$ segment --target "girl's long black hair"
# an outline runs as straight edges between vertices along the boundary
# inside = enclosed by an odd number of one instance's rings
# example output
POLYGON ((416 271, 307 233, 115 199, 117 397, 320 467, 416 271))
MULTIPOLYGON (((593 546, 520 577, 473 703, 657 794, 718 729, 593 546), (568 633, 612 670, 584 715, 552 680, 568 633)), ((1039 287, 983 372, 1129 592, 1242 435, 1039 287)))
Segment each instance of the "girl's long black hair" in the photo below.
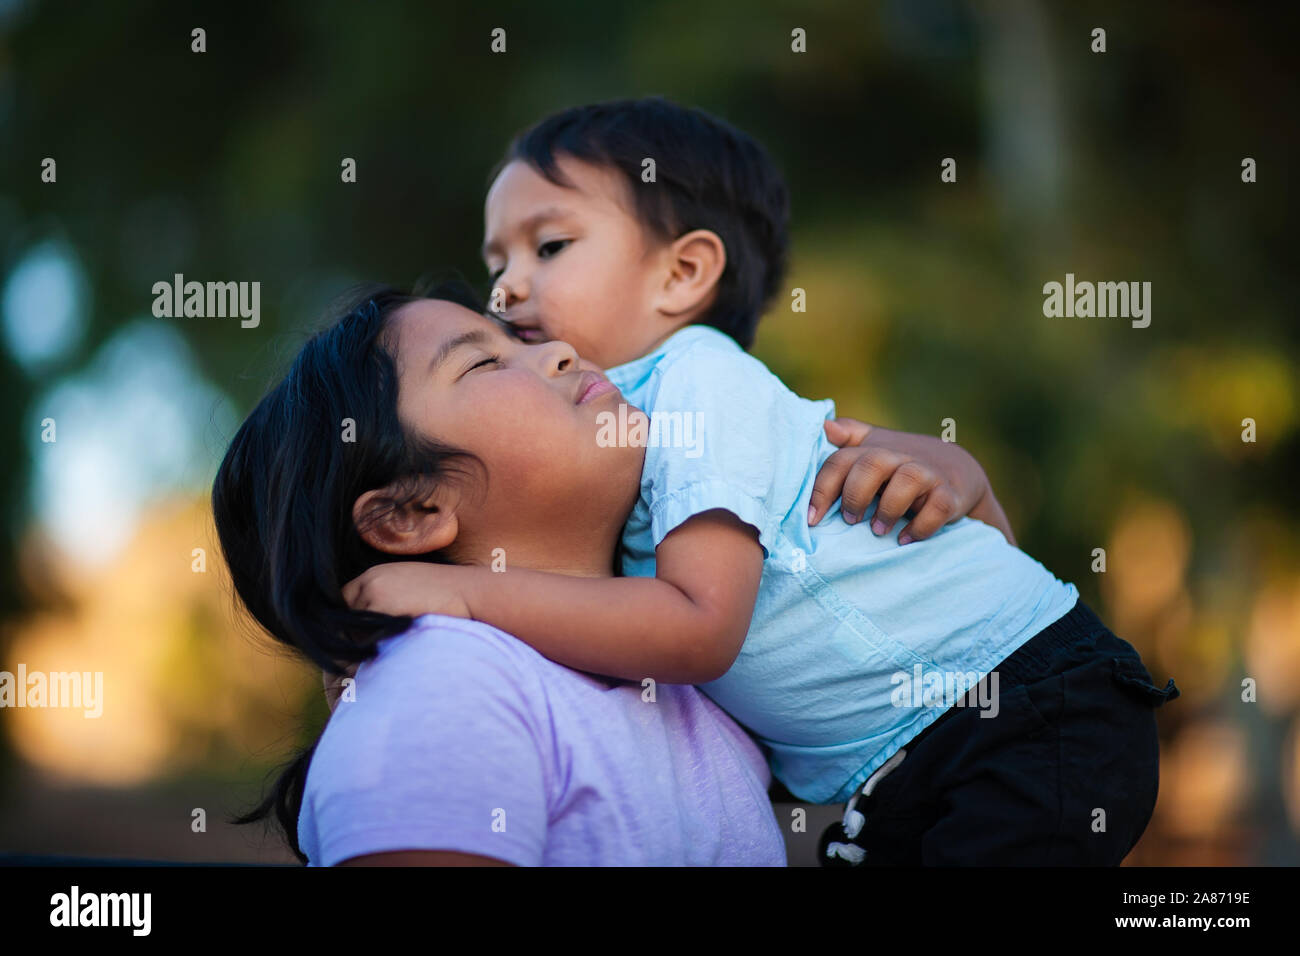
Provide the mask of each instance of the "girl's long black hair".
MULTIPOLYGON (((471 455, 405 429, 397 415, 397 369, 384 336, 390 316, 402 306, 421 298, 447 299, 481 312, 476 295, 465 283, 456 281, 408 294, 384 285, 359 288, 335 314, 335 321, 304 344, 285 377, 267 393, 238 430, 218 470, 211 495, 217 533, 238 596, 263 628, 328 672, 341 674, 345 665, 375 656, 377 642, 406 630, 412 618, 351 610, 341 596, 344 584, 370 566, 393 558, 366 545, 353 523, 352 504, 364 491, 394 485, 408 491, 407 505, 452 475, 465 475, 475 463, 471 455)), ((235 823, 250 823, 274 817, 293 852, 306 863, 297 838, 297 823, 315 742, 284 767, 268 796, 235 823)))

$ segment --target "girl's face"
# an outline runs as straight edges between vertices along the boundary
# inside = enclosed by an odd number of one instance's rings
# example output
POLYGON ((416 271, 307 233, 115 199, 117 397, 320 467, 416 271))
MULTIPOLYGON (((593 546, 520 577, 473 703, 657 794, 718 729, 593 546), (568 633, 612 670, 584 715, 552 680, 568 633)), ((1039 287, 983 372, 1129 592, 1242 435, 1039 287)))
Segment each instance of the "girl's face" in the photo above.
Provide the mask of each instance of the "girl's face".
POLYGON ((614 522, 615 534, 638 497, 644 448, 605 446, 598 442, 603 412, 617 416, 623 397, 595 366, 579 358, 573 348, 562 340, 533 345, 512 338, 498 322, 451 302, 422 300, 402 306, 390 319, 388 342, 396 361, 399 382, 398 415, 406 427, 477 456, 488 472, 481 493, 466 496, 457 512, 463 534, 468 531, 486 546, 548 521, 563 523, 579 533, 589 523, 614 522))

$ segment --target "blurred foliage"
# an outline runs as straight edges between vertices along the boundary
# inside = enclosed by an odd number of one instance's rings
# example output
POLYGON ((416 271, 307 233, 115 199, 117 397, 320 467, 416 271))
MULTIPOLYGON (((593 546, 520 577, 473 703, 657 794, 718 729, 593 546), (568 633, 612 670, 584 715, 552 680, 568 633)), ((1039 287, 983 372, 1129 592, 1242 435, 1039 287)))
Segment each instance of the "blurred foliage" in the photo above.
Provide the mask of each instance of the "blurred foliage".
MULTIPOLYGON (((1169 762, 1150 862, 1231 860, 1246 805, 1263 848, 1250 858, 1297 861, 1293 831, 1300 816, 1296 692, 1300 682, 1300 554, 1294 476, 1300 469, 1300 343, 1290 251, 1297 147, 1294 13, 1208 3, 1075 5, 894 0, 882 4, 654 2, 461 5, 231 2, 197 11, 164 2, 96 4, 0 2, 0 276, 38 243, 56 238, 74 249, 94 299, 84 336, 40 375, 5 358, 0 441, 24 451, 0 475, 4 527, 0 603, 11 641, 60 600, 18 574, 19 543, 30 524, 32 402, 55 381, 84 367, 118 328, 150 310, 152 283, 173 276, 262 282, 262 326, 241 330, 235 320, 175 319, 204 373, 244 414, 333 295, 357 278, 407 283, 430 269, 485 278, 477 256, 486 178, 513 133, 546 113, 575 103, 654 92, 717 113, 761 139, 786 171, 793 195, 793 287, 807 290, 806 314, 778 297, 755 352, 802 395, 837 398, 841 414, 935 435, 946 417, 957 421, 957 439, 984 463, 1026 550, 1081 591, 1147 658, 1158 681, 1173 673, 1186 697, 1162 716, 1169 762), (1152 282, 1152 325, 1135 330, 1123 319, 1045 319, 1041 286, 1070 272, 1080 279, 1152 282), (1276 706, 1241 716, 1240 679, 1248 673, 1276 706), (507 29, 507 54, 488 53, 492 28, 507 29), (40 182, 40 161, 58 158, 58 184, 40 182), (792 27, 807 29, 808 54, 790 53, 792 27), (940 183, 941 158, 957 159, 958 183, 940 183), (358 183, 340 183, 341 158, 356 158, 358 183), (190 29, 207 29, 207 53, 190 53, 190 29), (1092 27, 1107 28, 1107 53, 1089 51, 1092 27), (1244 156, 1258 161, 1258 183, 1240 181, 1244 156), (1090 570, 1096 547, 1108 549, 1106 575, 1090 570), (1245 417, 1257 420, 1258 442, 1240 440, 1245 417)), ((207 595, 172 628, 159 706, 176 729, 194 725, 194 699, 210 700, 224 672, 213 642, 231 625, 207 595)), ((256 692, 227 684, 226 706, 255 708, 256 692)), ((230 745, 210 741, 183 745, 191 755, 230 745)), ((229 435, 210 438, 215 460, 229 435)))

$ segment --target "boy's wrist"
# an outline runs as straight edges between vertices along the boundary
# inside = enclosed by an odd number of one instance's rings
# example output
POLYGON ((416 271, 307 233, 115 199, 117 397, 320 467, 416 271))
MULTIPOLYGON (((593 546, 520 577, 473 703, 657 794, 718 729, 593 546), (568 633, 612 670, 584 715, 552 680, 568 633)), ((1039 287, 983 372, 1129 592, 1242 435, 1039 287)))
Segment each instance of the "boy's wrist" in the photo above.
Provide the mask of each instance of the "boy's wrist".
POLYGON ((457 589, 465 605, 468 619, 482 621, 481 613, 486 605, 485 597, 487 580, 493 572, 486 568, 466 565, 456 567, 460 577, 457 589))
POLYGON ((1010 545, 1017 546, 1014 534, 1004 510, 998 501, 990 483, 985 478, 983 494, 969 514, 970 517, 990 525, 1001 531, 1010 545))

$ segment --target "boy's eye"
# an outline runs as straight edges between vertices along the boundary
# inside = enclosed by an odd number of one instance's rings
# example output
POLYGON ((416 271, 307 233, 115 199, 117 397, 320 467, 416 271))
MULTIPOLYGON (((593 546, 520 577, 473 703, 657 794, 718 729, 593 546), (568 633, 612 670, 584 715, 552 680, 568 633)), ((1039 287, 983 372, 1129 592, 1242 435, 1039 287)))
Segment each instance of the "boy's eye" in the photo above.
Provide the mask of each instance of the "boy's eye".
POLYGON ((557 239, 543 243, 538 249, 538 257, 544 259, 549 258, 563 249, 572 240, 564 239, 557 239))

